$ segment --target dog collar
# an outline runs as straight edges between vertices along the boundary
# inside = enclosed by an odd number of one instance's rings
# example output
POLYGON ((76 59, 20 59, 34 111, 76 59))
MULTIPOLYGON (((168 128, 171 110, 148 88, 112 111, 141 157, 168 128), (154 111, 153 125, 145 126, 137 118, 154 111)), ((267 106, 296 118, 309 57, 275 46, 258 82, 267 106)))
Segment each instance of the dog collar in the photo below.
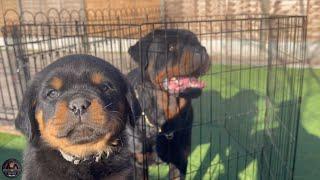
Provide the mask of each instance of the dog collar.
MULTIPOLYGON (((145 112, 146 111, 142 111, 141 114, 144 118, 145 121, 148 126, 152 128, 156 128, 159 133, 161 133, 161 128, 157 127, 155 127, 155 125, 151 123, 151 122, 145 112)), ((137 99, 139 99, 139 97, 138 93, 136 89, 134 89, 134 93, 135 93, 137 99)))
POLYGON ((155 127, 155 125, 151 123, 148 117, 143 110, 142 115, 142 117, 143 115, 146 123, 146 124, 152 128, 156 128, 160 134, 159 135, 163 134, 166 138, 166 139, 171 140, 173 139, 174 135, 174 131, 166 133, 162 133, 162 132, 161 128, 157 127, 155 127))
POLYGON ((61 150, 60 151, 59 149, 60 153, 65 160, 71 162, 76 165, 77 165, 82 162, 86 161, 90 161, 99 162, 102 158, 106 157, 106 159, 109 155, 108 151, 107 153, 100 153, 95 155, 89 156, 82 158, 72 155, 66 153, 61 150))
POLYGON ((144 111, 142 111, 141 115, 144 117, 146 124, 152 128, 156 128, 159 133, 163 132, 162 131, 161 128, 157 127, 155 127, 155 125, 151 123, 151 122, 148 117, 144 111))

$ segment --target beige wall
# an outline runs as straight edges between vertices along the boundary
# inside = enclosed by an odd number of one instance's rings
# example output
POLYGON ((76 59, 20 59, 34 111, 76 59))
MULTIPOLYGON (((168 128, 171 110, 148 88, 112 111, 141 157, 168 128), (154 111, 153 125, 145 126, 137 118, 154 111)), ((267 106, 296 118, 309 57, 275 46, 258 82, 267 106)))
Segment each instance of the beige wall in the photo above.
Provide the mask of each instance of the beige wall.
POLYGON ((165 12, 169 17, 200 16, 210 16, 220 14, 256 14, 260 13, 269 14, 295 15, 306 14, 308 15, 308 37, 309 41, 312 45, 311 48, 312 52, 310 52, 312 61, 317 62, 320 66, 320 56, 318 52, 320 49, 320 0, 2 0, 0 3, 0 26, 3 26, 3 19, 1 15, 4 13, 2 9, 15 9, 17 12, 21 8, 23 11, 27 10, 34 13, 40 11, 46 12, 48 9, 53 8, 60 10, 64 8, 67 9, 110 9, 129 8, 152 7, 160 7, 162 1, 164 3, 165 12), (19 7, 19 2, 21 2, 21 7, 19 7))
POLYGON ((3 15, 7 9, 12 9, 16 11, 20 11, 19 10, 18 0, 6 0, 4 1, 0 1, 0 27, 2 27, 4 22, 3 23, 4 18, 3 20, 3 15))
POLYGON ((169 17, 184 16, 208 16, 226 14, 255 14, 260 13, 266 14, 289 15, 308 15, 308 46, 307 59, 309 63, 313 66, 320 67, 320 0, 165 0, 166 13, 169 17))
POLYGON ((111 9, 128 8, 147 7, 151 7, 160 6, 160 0, 85 0, 85 4, 87 9, 111 9))
POLYGON ((301 14, 306 13, 308 1, 313 2, 314 5, 320 2, 319 0, 165 0, 167 9, 167 13, 172 14, 179 14, 175 11, 183 12, 183 15, 194 15, 201 16, 205 15, 222 14, 238 14, 259 13, 282 14, 301 14))
MULTIPOLYGON (((211 16, 217 14, 242 14, 259 13, 282 14, 309 14, 309 37, 320 38, 320 0, 163 0, 164 2, 165 10, 169 17, 184 16, 211 16)), ((51 8, 55 8, 59 10, 63 9, 113 9, 126 8, 149 7, 160 7, 160 0, 82 0, 2 0, 0 4, 2 8, 0 8, 0 15, 3 15, 2 9, 13 9, 18 10, 19 8, 18 2, 21 1, 21 9, 24 11, 36 12, 41 11, 46 12, 51 8)), ((3 18, 0 18, 0 24, 2 24, 3 18)))
POLYGON ((166 12, 169 17, 184 16, 208 16, 226 14, 267 14, 294 15, 298 15, 309 14, 309 37, 316 38, 320 38, 320 0, 213 0, 165 0, 166 12))
POLYGON ((83 8, 83 0, 20 0, 22 1, 21 5, 22 7, 20 8, 24 11, 26 11, 26 10, 34 13, 39 11, 46 12, 51 8, 55 8, 59 10, 64 9, 73 9, 77 10, 83 8))
POLYGON ((319 41, 320 43, 320 0, 309 0, 307 11, 309 24, 308 28, 308 32, 309 36, 313 37, 319 41))

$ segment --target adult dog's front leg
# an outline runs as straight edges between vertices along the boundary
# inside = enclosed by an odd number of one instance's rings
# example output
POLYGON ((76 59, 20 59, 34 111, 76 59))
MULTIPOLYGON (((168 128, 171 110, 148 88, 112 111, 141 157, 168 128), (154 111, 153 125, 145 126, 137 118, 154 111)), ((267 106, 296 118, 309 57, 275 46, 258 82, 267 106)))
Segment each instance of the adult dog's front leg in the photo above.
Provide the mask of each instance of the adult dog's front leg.
POLYGON ((169 179, 172 180, 184 180, 185 178, 185 174, 181 173, 181 172, 178 168, 177 169, 175 165, 170 163, 169 166, 169 179))

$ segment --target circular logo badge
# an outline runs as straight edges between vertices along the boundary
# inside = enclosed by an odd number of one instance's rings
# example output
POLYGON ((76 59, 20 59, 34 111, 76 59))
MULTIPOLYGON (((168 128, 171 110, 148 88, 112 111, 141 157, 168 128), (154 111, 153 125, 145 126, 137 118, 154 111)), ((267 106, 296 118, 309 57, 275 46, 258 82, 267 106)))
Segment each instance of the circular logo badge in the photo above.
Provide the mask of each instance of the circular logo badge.
POLYGON ((5 161, 2 165, 2 171, 5 176, 9 178, 13 178, 19 176, 21 172, 21 166, 19 162, 17 161, 19 160, 13 159, 9 159, 5 161))

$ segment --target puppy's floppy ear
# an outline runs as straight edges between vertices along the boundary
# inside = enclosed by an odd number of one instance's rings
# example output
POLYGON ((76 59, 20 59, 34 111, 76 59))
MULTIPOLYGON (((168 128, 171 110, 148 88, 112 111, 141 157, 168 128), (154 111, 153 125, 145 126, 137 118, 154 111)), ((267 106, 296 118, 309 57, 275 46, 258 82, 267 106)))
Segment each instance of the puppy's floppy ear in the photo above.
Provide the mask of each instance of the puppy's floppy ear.
POLYGON ((140 67, 142 66, 145 68, 147 68, 148 64, 148 50, 150 45, 152 41, 152 36, 148 35, 147 36, 141 39, 134 45, 129 48, 128 52, 132 58, 140 67))
POLYGON ((129 83, 127 83, 127 88, 126 99, 129 106, 130 113, 129 114, 129 121, 131 126, 134 126, 136 121, 139 117, 141 114, 141 107, 139 102, 135 94, 133 89, 129 83))
POLYGON ((28 139, 29 141, 33 140, 36 133, 36 123, 35 118, 36 98, 36 94, 37 90, 36 86, 34 82, 31 82, 28 87, 25 93, 24 93, 22 102, 20 105, 18 114, 15 120, 15 124, 16 128, 22 132, 28 139))

